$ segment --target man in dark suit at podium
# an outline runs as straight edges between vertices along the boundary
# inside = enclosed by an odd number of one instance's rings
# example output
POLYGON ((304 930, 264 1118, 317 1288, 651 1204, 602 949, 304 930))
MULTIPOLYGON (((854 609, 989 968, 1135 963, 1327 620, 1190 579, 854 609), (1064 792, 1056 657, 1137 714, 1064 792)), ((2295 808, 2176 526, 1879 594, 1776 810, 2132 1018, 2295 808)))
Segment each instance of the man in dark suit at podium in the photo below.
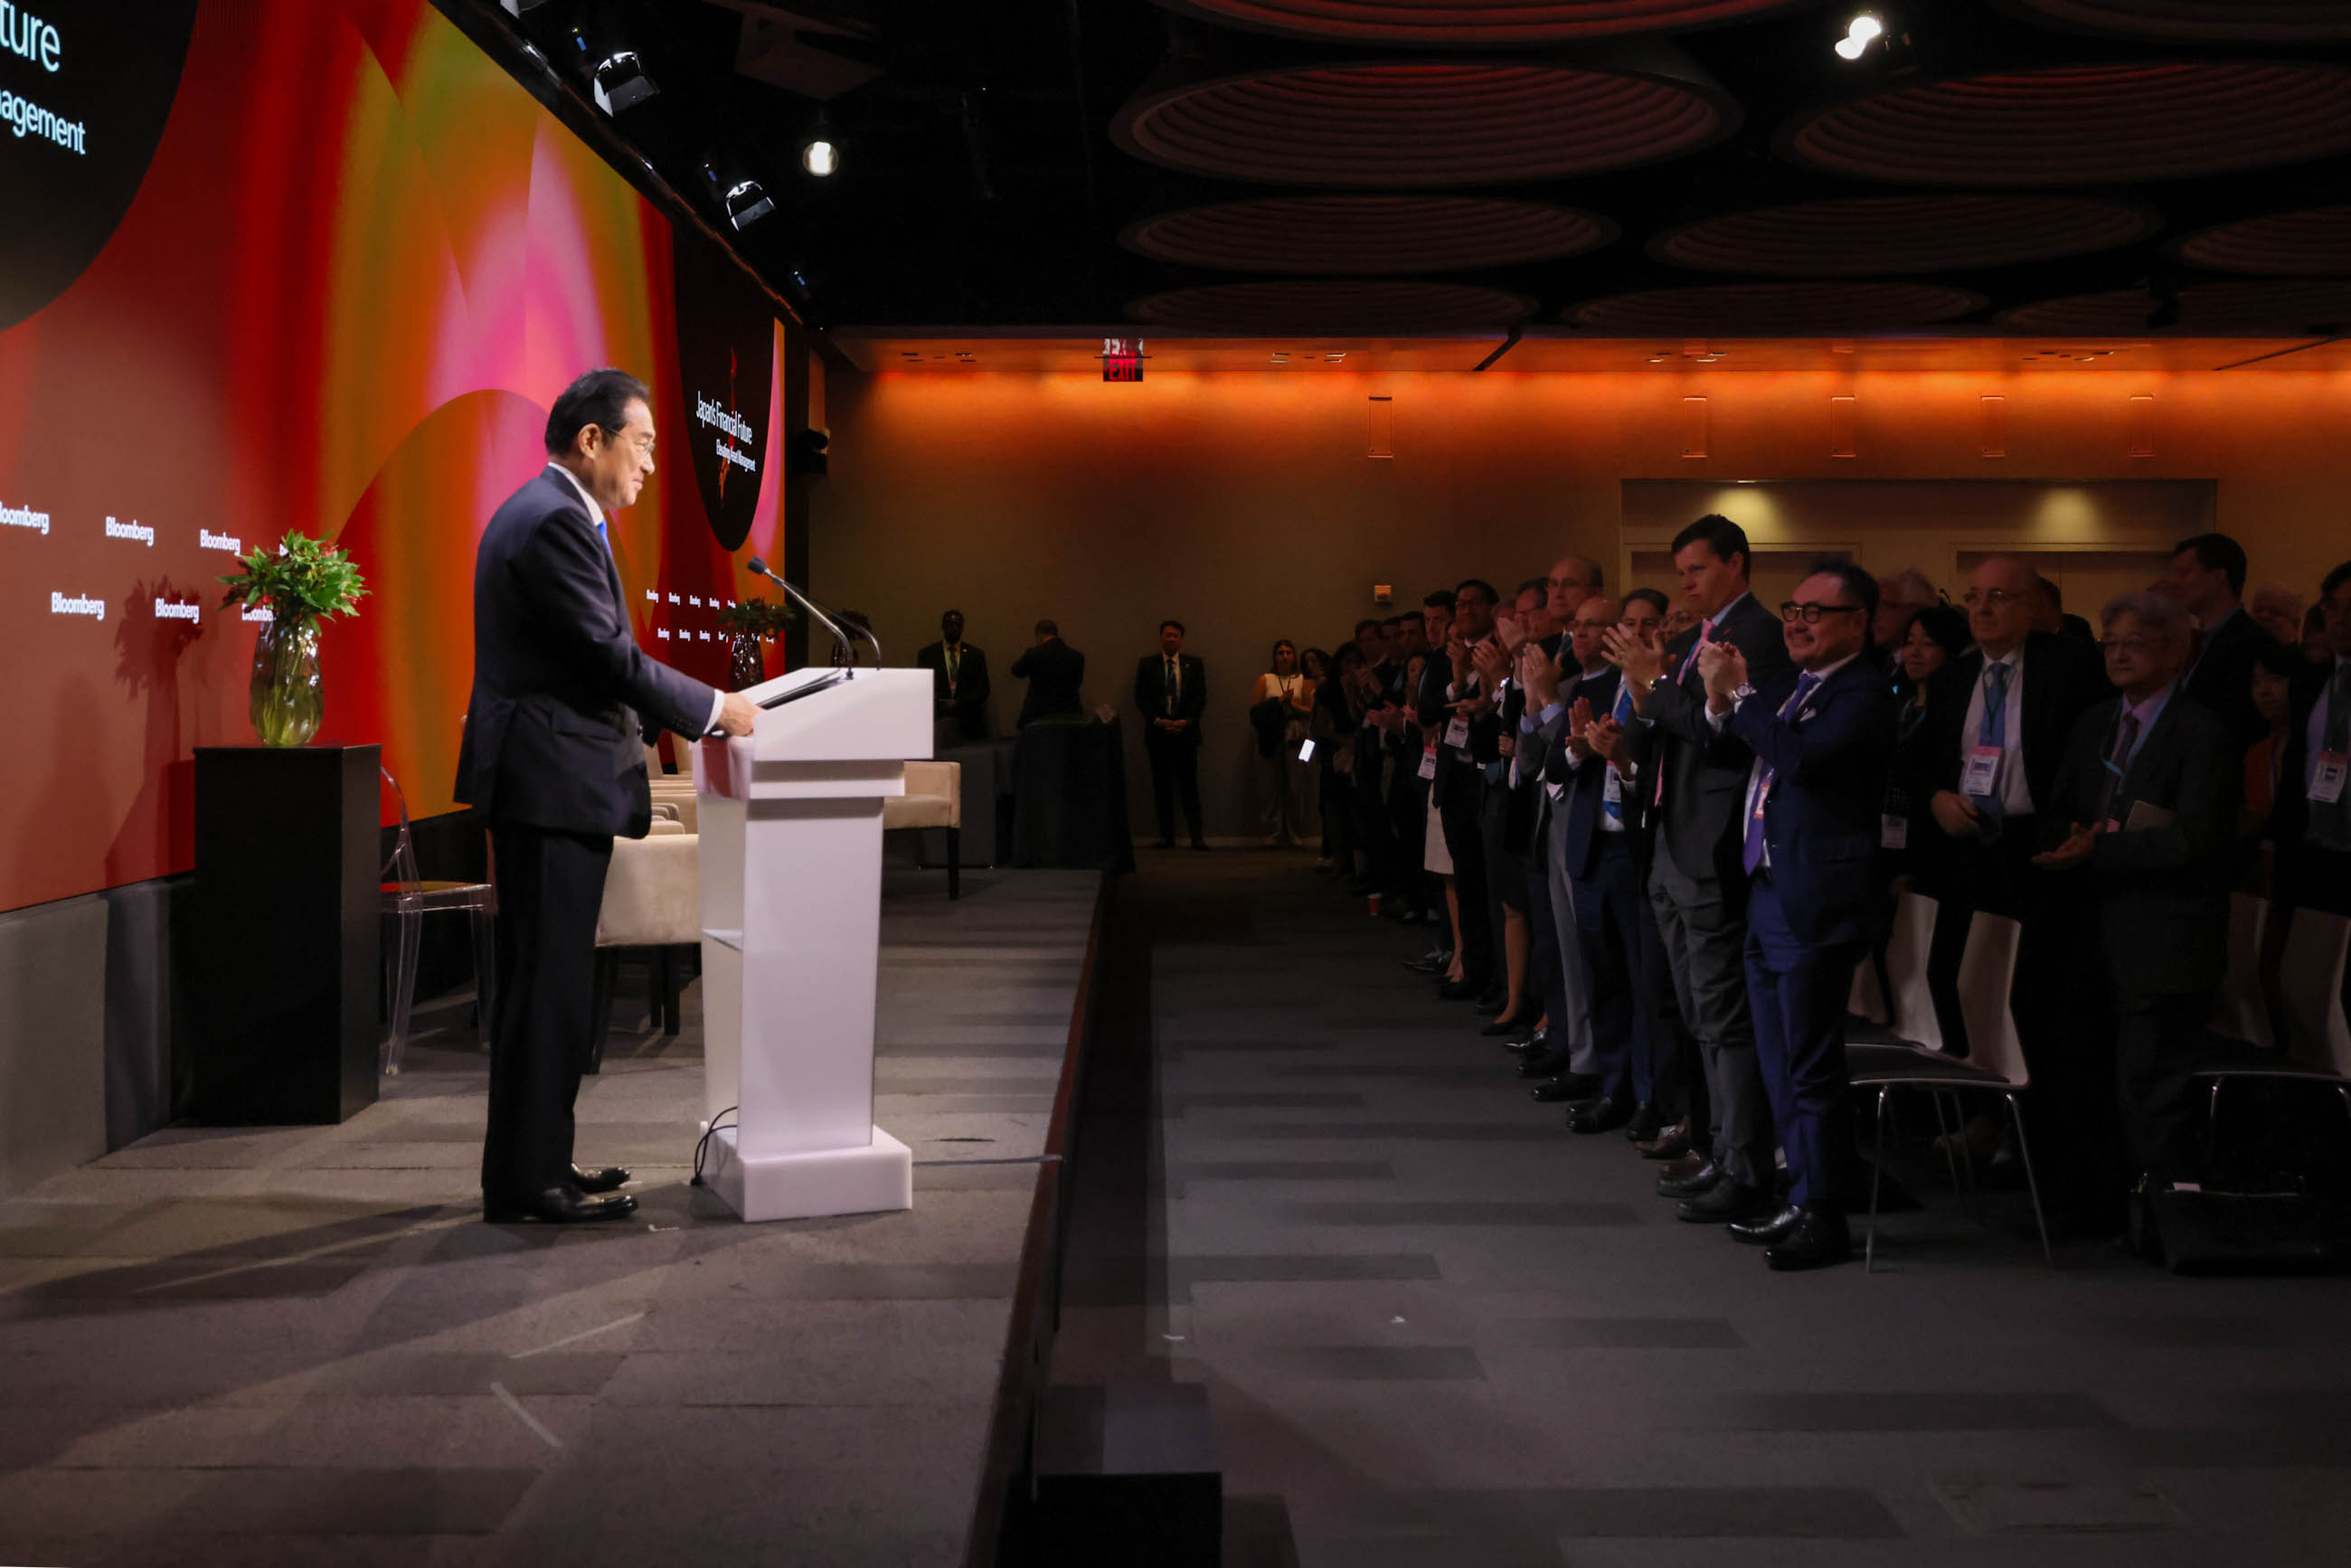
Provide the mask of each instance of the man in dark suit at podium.
POLYGON ((965 617, 959 610, 949 610, 941 618, 941 639, 920 649, 915 657, 916 667, 929 670, 934 675, 935 720, 954 723, 956 734, 965 739, 985 739, 987 728, 986 706, 991 690, 985 652, 964 642, 965 617))
POLYGON ((618 1218, 635 1209, 624 1169, 584 1170, 572 1162, 573 1100, 592 1041, 590 996, 596 928, 614 837, 646 834, 652 815, 641 735, 749 735, 756 711, 743 695, 720 692, 648 658, 633 638, 607 533, 607 512, 632 504, 653 465, 653 434, 646 386, 623 371, 604 368, 580 377, 556 400, 546 428, 549 465, 499 507, 478 547, 475 589, 475 676, 458 765, 455 799, 480 810, 491 829, 500 905, 489 1112, 482 1172, 486 1220, 563 1222, 618 1218))
POLYGON ((1022 728, 1037 719, 1061 716, 1074 717, 1081 715, 1081 699, 1085 656, 1061 641, 1056 622, 1045 618, 1035 624, 1036 644, 1015 661, 1009 672, 1014 678, 1026 678, 1029 684, 1016 724, 1022 728))
POLYGON ((1181 653, 1185 627, 1173 619, 1162 622, 1159 631, 1160 652, 1139 660, 1134 685, 1135 704, 1145 720, 1144 743, 1151 768, 1161 848, 1174 847, 1176 807, 1179 799, 1190 831, 1192 848, 1206 851, 1197 780, 1199 720, 1205 703, 1204 664, 1199 657, 1181 653))

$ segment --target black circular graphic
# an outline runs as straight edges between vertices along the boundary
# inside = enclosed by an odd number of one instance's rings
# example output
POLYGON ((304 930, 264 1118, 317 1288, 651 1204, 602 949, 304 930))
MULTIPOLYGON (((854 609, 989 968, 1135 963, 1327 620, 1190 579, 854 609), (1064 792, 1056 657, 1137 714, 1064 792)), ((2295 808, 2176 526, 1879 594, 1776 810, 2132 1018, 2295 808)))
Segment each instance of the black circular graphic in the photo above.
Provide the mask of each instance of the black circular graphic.
POLYGON ((770 448, 775 318, 767 298, 727 256, 681 225, 674 230, 673 256, 679 373, 686 446, 706 517, 716 538, 730 553, 741 547, 751 527, 770 448))
POLYGON ((0 212, 7 214, 8 239, 0 264, 0 330, 26 319, 61 294, 98 256, 124 216, 157 150, 176 92, 194 24, 198 0, 0 0, 0 212))

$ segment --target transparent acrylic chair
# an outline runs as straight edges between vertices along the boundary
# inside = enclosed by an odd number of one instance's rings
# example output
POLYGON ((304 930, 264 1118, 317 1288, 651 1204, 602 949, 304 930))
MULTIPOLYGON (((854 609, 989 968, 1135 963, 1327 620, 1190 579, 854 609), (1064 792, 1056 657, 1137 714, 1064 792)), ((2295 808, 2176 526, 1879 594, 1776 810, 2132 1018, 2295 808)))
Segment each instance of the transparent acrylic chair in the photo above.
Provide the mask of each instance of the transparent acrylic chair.
POLYGON ((380 1054, 384 1075, 398 1075, 409 1038, 424 915, 465 912, 472 916, 474 950, 477 974, 476 1034, 485 1050, 490 1038, 495 968, 494 925, 497 907, 494 883, 421 879, 414 852, 409 812, 401 786, 387 769, 380 769, 397 803, 399 822, 394 849, 379 875, 381 913, 396 920, 396 958, 390 998, 391 1030, 380 1054))

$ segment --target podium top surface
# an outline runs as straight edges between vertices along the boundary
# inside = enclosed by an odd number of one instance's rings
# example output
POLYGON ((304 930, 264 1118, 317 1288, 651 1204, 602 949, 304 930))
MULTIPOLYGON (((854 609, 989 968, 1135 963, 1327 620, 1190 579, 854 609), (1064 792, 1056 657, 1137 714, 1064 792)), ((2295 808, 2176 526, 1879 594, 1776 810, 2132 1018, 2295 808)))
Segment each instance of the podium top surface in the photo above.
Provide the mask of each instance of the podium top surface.
POLYGON ((793 672, 746 689, 742 694, 759 708, 753 736, 747 744, 757 762, 901 761, 931 758, 933 746, 933 676, 925 669, 810 669, 793 672))

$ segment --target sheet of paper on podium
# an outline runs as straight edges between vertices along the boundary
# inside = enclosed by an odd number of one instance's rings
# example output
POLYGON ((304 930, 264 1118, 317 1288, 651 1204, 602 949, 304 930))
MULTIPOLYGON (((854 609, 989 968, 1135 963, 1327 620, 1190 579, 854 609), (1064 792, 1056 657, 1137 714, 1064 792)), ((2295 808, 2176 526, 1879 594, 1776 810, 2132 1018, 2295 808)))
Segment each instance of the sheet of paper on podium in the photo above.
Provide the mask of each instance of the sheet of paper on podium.
POLYGON ((904 793, 904 761, 931 756, 932 676, 925 670, 798 671, 745 692, 760 709, 751 737, 703 741, 694 748, 700 833, 707 1118, 733 1114, 712 1136, 705 1179, 745 1219, 778 1219, 902 1209, 912 1206, 912 1151, 872 1124, 872 1065, 878 962, 883 800, 904 793))

